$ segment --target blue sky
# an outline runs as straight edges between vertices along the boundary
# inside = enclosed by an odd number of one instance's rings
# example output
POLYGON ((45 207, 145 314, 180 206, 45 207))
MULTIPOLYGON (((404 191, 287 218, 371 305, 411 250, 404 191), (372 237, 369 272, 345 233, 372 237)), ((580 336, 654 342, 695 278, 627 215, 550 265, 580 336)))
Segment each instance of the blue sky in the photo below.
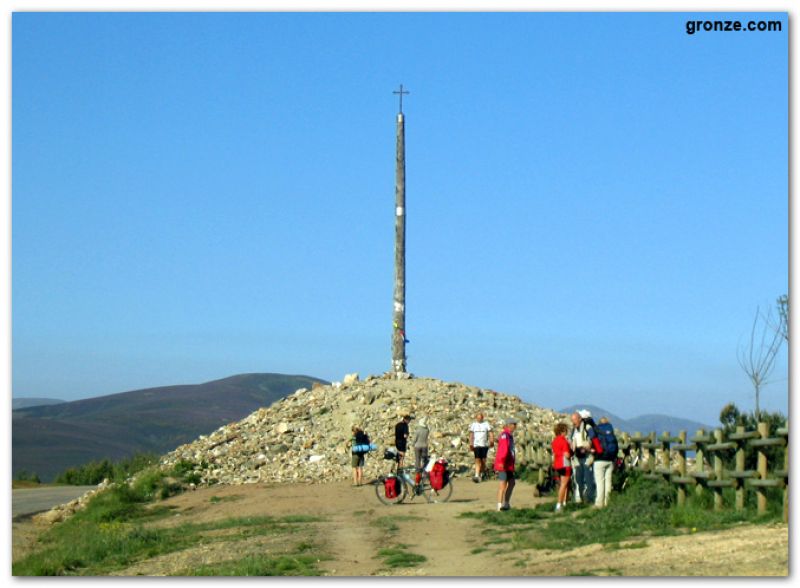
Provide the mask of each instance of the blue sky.
MULTIPOLYGON (((413 373, 490 387, 554 409, 586 401, 626 416, 663 411, 712 423, 728 400, 751 409, 753 393, 735 358, 757 306, 766 307, 788 290, 788 24, 785 13, 754 16, 784 22, 783 33, 686 33, 685 21, 712 15, 660 14, 68 14, 16 13, 13 17, 12 341, 13 395, 79 398, 157 385, 198 382, 243 372, 303 373, 333 380, 347 372, 382 373, 390 366, 394 203, 395 88, 402 82, 411 92, 403 104, 407 119, 407 306, 409 367, 413 373)), ((784 348, 761 406, 787 410, 787 354, 784 348)))

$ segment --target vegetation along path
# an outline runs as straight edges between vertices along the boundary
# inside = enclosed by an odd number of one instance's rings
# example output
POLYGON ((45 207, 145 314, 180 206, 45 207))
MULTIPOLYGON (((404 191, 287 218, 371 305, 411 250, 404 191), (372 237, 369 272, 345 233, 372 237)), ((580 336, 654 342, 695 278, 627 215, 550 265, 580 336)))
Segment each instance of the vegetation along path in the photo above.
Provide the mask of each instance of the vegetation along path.
MULTIPOLYGON (((534 497, 533 486, 519 482, 510 512, 494 512, 495 482, 477 484, 459 477, 451 502, 430 505, 422 501, 385 507, 376 499, 372 485, 355 488, 346 483, 219 486, 190 491, 155 503, 152 513, 139 521, 146 531, 131 535, 138 542, 149 536, 161 538, 138 550, 126 547, 126 557, 107 557, 102 563, 76 562, 60 573, 97 573, 114 575, 261 574, 318 574, 340 576, 372 575, 491 576, 534 575, 553 576, 576 575, 786 575, 788 571, 788 526, 778 523, 732 523, 710 530, 682 528, 680 522, 666 534, 644 530, 621 536, 610 517, 601 531, 590 527, 600 521, 591 510, 572 511, 556 516, 551 511, 551 499, 534 497)), ((14 574, 27 574, 36 569, 25 556, 43 548, 30 540, 35 527, 29 521, 14 524, 14 574)), ((126 524, 100 522, 102 533, 113 533, 126 524)))

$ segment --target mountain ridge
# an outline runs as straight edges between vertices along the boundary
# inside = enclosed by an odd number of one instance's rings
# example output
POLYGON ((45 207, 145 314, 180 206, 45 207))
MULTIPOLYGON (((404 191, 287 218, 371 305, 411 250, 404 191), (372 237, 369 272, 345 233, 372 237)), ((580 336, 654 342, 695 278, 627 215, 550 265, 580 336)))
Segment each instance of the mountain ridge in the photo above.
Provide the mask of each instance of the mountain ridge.
POLYGON ((52 405, 30 407, 12 411, 12 476, 21 471, 34 472, 44 481, 49 481, 64 469, 102 458, 120 459, 138 452, 163 453, 202 434, 209 433, 220 426, 240 419, 261 407, 266 406, 298 389, 328 382, 311 376, 268 373, 246 373, 196 384, 183 384, 133 390, 52 405))
POLYGON ((577 410, 586 409, 590 411, 596 423, 602 415, 607 417, 615 429, 631 434, 635 432, 647 433, 654 431, 659 434, 665 431, 676 433, 682 429, 693 435, 698 429, 712 430, 716 427, 690 419, 657 413, 640 415, 632 418, 625 419, 599 406, 588 404, 577 405, 575 404, 564 408, 560 411, 569 414, 577 410))
POLYGON ((52 398, 32 397, 19 397, 17 398, 12 398, 12 410, 16 410, 20 409, 46 405, 58 404, 66 402, 65 400, 52 398))

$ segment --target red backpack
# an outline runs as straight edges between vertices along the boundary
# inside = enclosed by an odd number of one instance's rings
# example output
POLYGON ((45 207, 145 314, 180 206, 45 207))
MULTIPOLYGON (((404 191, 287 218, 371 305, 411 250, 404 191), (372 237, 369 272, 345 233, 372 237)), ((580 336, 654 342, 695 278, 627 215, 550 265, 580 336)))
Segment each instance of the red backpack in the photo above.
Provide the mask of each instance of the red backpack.
POLYGON ((449 478, 449 474, 447 470, 447 460, 441 459, 436 461, 430 473, 430 482, 432 490, 439 491, 447 484, 449 478))
POLYGON ((397 498, 399 494, 400 490, 400 486, 399 479, 395 476, 392 475, 385 478, 384 483, 385 494, 386 498, 391 499, 397 498))

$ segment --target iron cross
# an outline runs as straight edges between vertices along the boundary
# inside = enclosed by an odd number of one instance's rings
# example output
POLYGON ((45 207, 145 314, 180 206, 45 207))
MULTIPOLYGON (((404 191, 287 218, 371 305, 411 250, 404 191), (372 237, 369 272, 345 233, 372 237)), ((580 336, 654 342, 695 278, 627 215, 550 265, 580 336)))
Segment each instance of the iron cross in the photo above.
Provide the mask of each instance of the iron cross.
POLYGON ((410 92, 406 90, 403 89, 403 85, 401 83, 398 91, 393 91, 393 94, 399 95, 399 105, 400 107, 399 112, 402 113, 402 107, 403 95, 406 94, 406 95, 411 93, 410 92))

